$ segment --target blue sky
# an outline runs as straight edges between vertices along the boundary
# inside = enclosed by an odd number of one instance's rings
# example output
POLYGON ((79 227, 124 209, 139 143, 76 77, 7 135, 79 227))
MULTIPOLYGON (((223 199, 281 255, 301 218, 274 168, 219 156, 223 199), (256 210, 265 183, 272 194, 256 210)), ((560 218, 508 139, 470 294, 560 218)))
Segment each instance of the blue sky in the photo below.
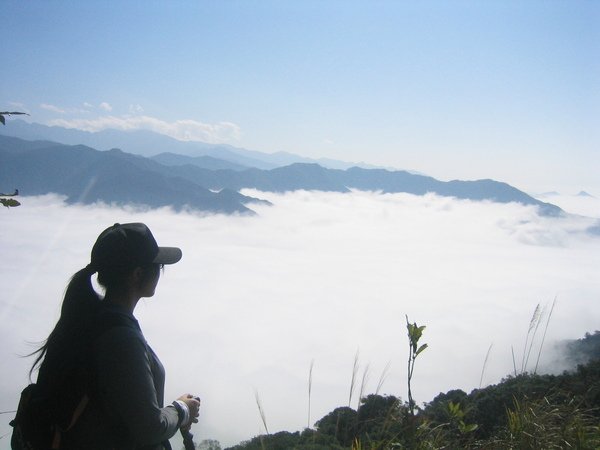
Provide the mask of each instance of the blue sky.
POLYGON ((0 109, 28 110, 32 121, 98 131, 107 127, 152 129, 179 138, 220 142, 265 152, 286 151, 312 157, 327 157, 421 171, 441 179, 496 178, 535 193, 553 190, 575 193, 583 188, 600 196, 600 26, 600 3, 588 1, 469 2, 305 1, 118 2, 114 1, 59 2, 1 0, 0 27, 3 31, 0 57, 6 74, 0 87, 0 109))

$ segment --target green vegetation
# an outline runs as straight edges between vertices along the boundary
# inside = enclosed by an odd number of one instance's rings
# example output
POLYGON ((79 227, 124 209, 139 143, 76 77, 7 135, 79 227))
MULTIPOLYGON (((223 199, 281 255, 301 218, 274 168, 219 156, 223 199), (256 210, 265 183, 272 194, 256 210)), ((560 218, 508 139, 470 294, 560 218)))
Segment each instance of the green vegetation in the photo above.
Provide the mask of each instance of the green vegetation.
POLYGON ((14 193, 8 194, 0 193, 0 204, 8 208, 11 207, 15 207, 20 205, 20 202, 19 202, 13 198, 11 198, 19 195, 18 190, 15 190, 14 193), (10 198, 3 198, 5 197, 12 197, 10 198))
POLYGON ((408 373, 407 379, 408 381, 408 406, 411 416, 414 416, 414 411, 416 404, 412 396, 411 385, 414 369, 415 362, 418 355, 427 348, 428 344, 423 344, 419 346, 419 341, 422 336, 425 326, 417 326, 416 322, 412 324, 408 321, 408 316, 406 316, 407 327, 409 343, 408 373))
MULTIPOLYGON (((406 403, 397 397, 372 394, 362 398, 356 410, 348 406, 337 408, 316 422, 314 429, 308 428, 300 432, 281 432, 259 436, 228 449, 233 450, 319 450, 336 449, 359 450, 394 449, 420 450, 431 449, 505 449, 538 450, 571 448, 583 450, 600 448, 600 331, 576 341, 569 341, 567 347, 573 355, 585 354, 587 362, 574 370, 557 375, 541 375, 525 372, 505 378, 499 384, 473 390, 469 395, 461 390, 453 390, 440 394, 421 408, 411 398, 406 403)), ((407 319, 410 350, 408 375, 409 393, 414 367, 414 360, 427 346, 418 344, 425 327, 409 323, 407 319)), ((527 355, 521 364, 525 367, 536 325, 540 320, 540 310, 536 308, 536 321, 530 327, 526 345, 527 355)))
MULTIPOLYGON (((0 193, 0 205, 7 207, 7 208, 20 206, 20 202, 19 202, 13 198, 2 198, 5 197, 13 197, 18 195, 18 190, 15 190, 15 192, 11 194, 0 193)), ((2 111, 0 114, 0 124, 5 125, 6 123, 5 116, 16 115, 28 115, 27 113, 21 112, 16 112, 2 111)))

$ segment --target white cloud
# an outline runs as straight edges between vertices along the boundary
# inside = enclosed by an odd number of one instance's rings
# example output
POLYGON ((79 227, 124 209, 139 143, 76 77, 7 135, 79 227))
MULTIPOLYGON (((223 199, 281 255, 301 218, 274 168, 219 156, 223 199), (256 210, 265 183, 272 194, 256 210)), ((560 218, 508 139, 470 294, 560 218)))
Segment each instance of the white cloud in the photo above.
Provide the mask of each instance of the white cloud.
POLYGON ((40 103, 40 108, 45 110, 61 114, 63 114, 67 112, 66 110, 57 106, 49 104, 42 103, 41 105, 40 103))
POLYGON ((129 113, 132 114, 142 114, 144 111, 143 107, 141 105, 137 104, 133 105, 132 103, 130 106, 129 104, 129 113))
POLYGON ((84 102, 83 105, 83 106, 88 109, 92 109, 94 108, 94 104, 93 106, 92 104, 88 102, 84 102))
MULTIPOLYGON (((118 221, 144 221, 151 227, 160 245, 180 245, 184 253, 181 263, 166 269, 154 298, 142 301, 135 312, 149 341, 167 367, 167 401, 190 390, 204 399, 199 433, 230 445, 258 434, 260 423, 253 392, 258 389, 271 431, 300 429, 306 425, 307 382, 310 360, 316 360, 313 372, 312 423, 347 400, 354 353, 360 348, 362 368, 369 362, 372 372, 367 391, 372 392, 384 367, 391 360, 391 371, 381 392, 405 396, 406 340, 404 316, 427 326, 422 340, 430 345, 417 361, 412 389, 417 402, 430 401, 437 393, 457 387, 468 391, 478 386, 487 347, 494 342, 483 383, 497 382, 512 370, 511 344, 519 359, 532 312, 537 302, 550 303, 557 294, 559 299, 548 331, 547 346, 557 339, 581 337, 600 323, 600 283, 596 274, 600 263, 600 241, 582 233, 590 221, 575 217, 563 219, 538 217, 531 207, 454 200, 430 195, 421 197, 404 194, 381 195, 358 192, 351 194, 300 192, 283 195, 250 192, 275 203, 273 207, 254 205, 258 217, 206 216, 162 210, 147 211, 101 206, 66 206, 54 196, 21 198, 23 206, 5 215, 0 240, 0 284, 4 287, 0 302, 0 358, 13 374, 0 379, 0 403, 8 410, 17 403, 19 390, 27 383, 26 372, 30 360, 14 356, 32 351, 24 342, 43 341, 59 314, 61 296, 69 276, 88 262, 91 245, 102 228, 118 221)), ((4 431, 10 418, 1 416, 4 431)))
POLYGON ((553 194, 549 195, 539 196, 539 199, 545 202, 549 202, 557 205, 570 213, 584 215, 590 217, 600 218, 600 199, 597 195, 589 196, 581 196, 573 194, 569 195, 565 194, 553 194))
MULTIPOLYGON (((50 104, 43 103, 39 105, 41 109, 63 115, 66 114, 89 114, 89 109, 77 108, 65 108, 50 104)), ((94 107, 88 103, 84 103, 83 106, 85 108, 94 107)))
POLYGON ((232 122, 220 122, 213 124, 209 124, 193 120, 181 120, 170 122, 144 115, 129 115, 120 117, 114 116, 104 116, 93 119, 57 119, 49 121, 48 124, 94 132, 109 128, 124 130, 146 129, 170 136, 176 139, 184 141, 201 141, 211 143, 234 143, 240 139, 240 127, 232 122))
POLYGON ((112 107, 109 103, 105 102, 103 102, 99 104, 99 108, 107 112, 113 111, 111 110, 113 109, 112 107))
POLYGON ((26 110, 28 111, 26 107, 23 103, 19 102, 10 101, 9 103, 8 101, 8 105, 15 108, 19 108, 20 111, 24 111, 26 110))
MULTIPOLYGON (((24 103, 20 102, 10 101, 6 104, 11 108, 6 108, 12 111, 19 112, 23 112, 28 114, 32 114, 31 113, 30 109, 26 107, 24 103)), ((19 118, 24 119, 25 116, 19 116, 19 118)))

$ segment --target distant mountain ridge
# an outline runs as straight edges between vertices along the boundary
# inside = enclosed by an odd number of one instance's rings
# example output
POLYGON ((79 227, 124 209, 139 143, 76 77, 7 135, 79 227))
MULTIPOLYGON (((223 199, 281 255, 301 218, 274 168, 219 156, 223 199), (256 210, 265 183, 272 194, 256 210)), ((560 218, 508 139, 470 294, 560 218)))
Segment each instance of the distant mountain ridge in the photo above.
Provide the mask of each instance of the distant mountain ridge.
POLYGON ((226 169, 239 171, 247 169, 249 167, 243 165, 210 156, 204 155, 195 157, 175 154, 176 153, 165 152, 151 157, 151 159, 164 165, 169 166, 193 165, 202 168, 213 170, 222 170, 226 169))
POLYGON ((585 191, 580 191, 577 195, 578 197, 582 197, 595 198, 594 196, 585 191))
POLYGON ((238 172, 227 170, 212 171, 186 166, 172 167, 173 172, 186 179, 195 179, 206 187, 217 190, 226 188, 237 191, 243 188, 252 188, 264 191, 284 192, 302 189, 326 191, 347 192, 351 189, 397 193, 401 192, 422 195, 429 193, 479 201, 486 200, 501 203, 517 202, 522 204, 538 206, 541 214, 556 216, 563 213, 562 208, 536 199, 506 183, 490 180, 463 181, 457 180, 443 182, 427 176, 417 175, 404 171, 391 171, 383 169, 364 169, 355 167, 347 170, 326 169, 316 164, 297 164, 265 171, 257 169, 250 169, 238 172))
POLYGON ((368 168, 375 167, 364 163, 352 163, 325 158, 313 159, 285 152, 267 153, 232 146, 224 144, 212 144, 195 141, 180 141, 165 135, 146 130, 131 130, 125 131, 113 129, 108 129, 96 132, 91 132, 55 126, 48 126, 36 123, 29 123, 19 119, 10 121, 10 126, 0 128, 0 134, 28 140, 46 140, 69 145, 76 145, 80 144, 100 150, 108 150, 117 147, 125 152, 151 157, 164 153, 168 153, 192 157, 206 156, 224 161, 247 168, 269 169, 289 165, 296 162, 311 163, 317 163, 325 167, 343 169, 358 166, 368 168))
POLYGON ((42 141, 32 142, 0 135, 0 182, 2 186, 17 186, 22 195, 36 195, 55 193, 67 196, 67 202, 88 204, 100 201, 122 205, 129 204, 157 207, 170 206, 178 209, 185 208, 218 213, 253 213, 245 204, 261 200, 241 195, 237 192, 226 189, 216 193, 193 182, 169 173, 165 166, 144 157, 128 154, 116 149, 108 151, 100 151, 81 145, 70 146, 42 141))
POLYGON ((510 185, 492 180, 442 182, 433 178, 401 171, 353 168, 347 170, 327 169, 315 164, 297 163, 269 170, 255 169, 235 170, 229 169, 211 170, 191 164, 167 166, 152 159, 126 153, 120 150, 100 151, 81 145, 72 146, 44 141, 29 141, 0 135, 0 190, 19 188, 23 194, 44 194, 50 192, 66 195, 70 202, 91 203, 97 201, 141 204, 153 207, 170 206, 178 208, 187 207, 210 212, 237 213, 252 213, 247 204, 259 200, 241 195, 238 191, 244 188, 253 188, 264 191, 283 192, 303 189, 324 191, 347 192, 352 189, 388 192, 403 192, 421 195, 431 192, 439 195, 474 200, 486 200, 503 203, 514 202, 537 206, 542 215, 560 215, 563 211, 557 206, 537 200, 510 185))

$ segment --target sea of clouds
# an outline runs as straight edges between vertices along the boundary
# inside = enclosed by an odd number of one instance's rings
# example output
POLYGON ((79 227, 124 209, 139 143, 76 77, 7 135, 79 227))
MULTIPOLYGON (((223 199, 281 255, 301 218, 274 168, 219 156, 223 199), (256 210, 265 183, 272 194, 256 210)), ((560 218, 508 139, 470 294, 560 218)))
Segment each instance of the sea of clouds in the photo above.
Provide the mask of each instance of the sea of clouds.
MULTIPOLYGON (((539 217, 534 207, 459 200, 431 195, 297 192, 284 194, 243 191, 249 195, 270 200, 274 206, 252 205, 257 216, 229 216, 117 207, 108 205, 68 206, 58 196, 22 197, 20 207, 2 211, 0 231, 0 359, 4 368, 0 380, 0 411, 14 410, 32 359, 19 356, 31 352, 49 333, 59 315, 61 298, 70 276, 89 262, 89 251, 98 234, 111 223, 141 221, 149 225, 160 245, 178 245, 184 250, 182 262, 166 268, 154 297, 142 300, 135 311, 145 334, 167 369, 167 402, 188 391, 202 397, 201 422, 194 428, 198 440, 214 438, 229 446, 264 432, 254 395, 258 393, 270 432, 303 429, 336 407, 348 405, 353 364, 357 351, 360 367, 351 406, 355 407, 364 375, 364 394, 374 392, 388 363, 390 367, 380 392, 406 397, 406 369, 408 350, 405 315, 426 327, 422 341, 430 345, 417 359, 412 393, 419 404, 453 388, 469 390, 492 383, 513 372, 512 348, 520 371, 527 328, 537 304, 546 311, 526 370, 533 370, 550 304, 557 298, 543 350, 541 366, 548 367, 556 358, 551 345, 558 340, 580 338, 600 324, 600 239, 584 231, 600 218, 600 202, 596 199, 557 198, 560 207, 577 214, 561 218, 539 217), (308 376, 313 360, 311 410, 308 415, 308 376), (492 348, 482 377, 483 363, 491 344, 492 348)), ((11 413, 0 415, 0 437, 10 431, 11 413)), ((2 438, 0 448, 8 448, 8 437, 2 438)))

